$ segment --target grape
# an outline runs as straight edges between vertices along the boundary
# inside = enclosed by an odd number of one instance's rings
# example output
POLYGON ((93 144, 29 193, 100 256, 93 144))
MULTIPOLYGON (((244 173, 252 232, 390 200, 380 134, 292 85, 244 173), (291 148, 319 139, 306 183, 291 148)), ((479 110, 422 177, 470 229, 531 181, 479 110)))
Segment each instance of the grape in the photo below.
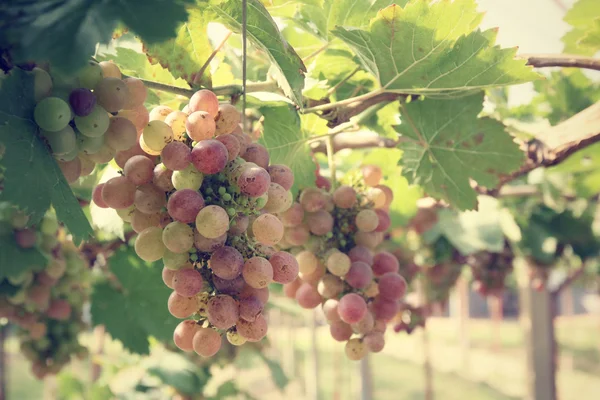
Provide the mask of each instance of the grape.
POLYGON ((175 189, 173 185, 172 180, 173 171, 166 168, 161 162, 154 167, 152 183, 159 188, 165 192, 169 192, 175 189))
POLYGON ((341 279, 331 274, 327 274, 322 277, 317 286, 317 290, 322 297, 328 299, 336 297, 341 294, 344 288, 344 284, 341 279))
POLYGON ((215 238, 207 238, 203 236, 197 231, 195 233, 195 247, 200 251, 210 253, 214 251, 220 247, 224 245, 227 238, 227 233, 222 234, 222 235, 215 238))
POLYGON ((376 319, 380 320, 389 321, 398 313, 399 309, 399 305, 397 301, 391 301, 384 299, 378 296, 371 304, 372 311, 376 319))
POLYGON ((325 207, 327 200, 325 195, 319 189, 311 188, 305 188, 300 195, 299 202, 303 207, 305 211, 311 212, 315 212, 325 207))
POLYGON ((295 257, 288 253, 283 251, 277 251, 268 259, 273 269, 273 281, 284 284, 289 283, 295 280, 299 271, 299 265, 295 257))
POLYGON ((197 216, 195 221, 198 232, 203 236, 210 239, 216 238, 226 233, 229 227, 229 217, 227 213, 223 208, 213 205, 202 208, 197 216))
POLYGON ((318 260, 314 253, 307 250, 304 250, 297 254, 296 255, 296 259, 299 265, 299 271, 303 274, 309 274, 316 270, 318 264, 318 260))
POLYGON ((338 305, 339 301, 337 299, 333 299, 329 298, 322 305, 322 310, 326 319, 330 324, 337 321, 341 321, 338 312, 338 305))
POLYGON ((341 342, 349 340, 353 333, 353 331, 350 325, 340 320, 334 321, 330 324, 330 333, 333 339, 337 341, 341 342))
POLYGON ((50 285, 40 285, 31 287, 27 291, 27 297, 30 302, 35 306, 37 311, 44 311, 48 309, 50 303, 51 289, 50 285))
POLYGON ((357 323, 351 325, 353 331, 359 334, 365 335, 369 333, 373 330, 375 321, 373 315, 368 311, 363 318, 357 323))
POLYGON ((384 192, 380 189, 376 188, 369 188, 365 193, 365 195, 366 199, 373 203, 373 207, 376 208, 382 208, 385 206, 386 202, 386 196, 384 192))
POLYGON ((98 207, 103 208, 109 208, 109 207, 104 201, 102 198, 102 193, 104 185, 104 183, 102 183, 97 185, 94 189, 92 193, 92 200, 98 207))
POLYGON ((82 165, 80 159, 76 157, 76 158, 70 161, 58 161, 57 163, 63 174, 68 183, 72 183, 76 182, 79 178, 81 174, 82 165))
POLYGON ((235 131, 231 134, 237 138, 240 144, 240 150, 239 155, 240 157, 245 154, 246 151, 248 146, 252 143, 252 140, 248 135, 241 133, 241 128, 240 127, 240 132, 236 133, 235 131))
POLYGON ((94 161, 90 159, 84 154, 79 154, 78 157, 80 161, 81 165, 81 171, 80 175, 83 176, 89 176, 94 170, 96 165, 94 161))
POLYGON ((169 250, 175 253, 187 253, 192 247, 194 243, 194 236, 192 228, 188 225, 176 221, 168 224, 164 229, 162 235, 164 245, 169 250))
POLYGON ((84 153, 90 155, 99 152, 103 148, 104 144, 104 136, 93 137, 89 137, 81 134, 76 135, 77 145, 78 149, 84 153))
POLYGON ((34 98, 37 103, 44 98, 50 95, 53 86, 52 79, 48 73, 44 70, 40 68, 35 67, 32 71, 34 78, 34 98))
POLYGON ((371 251, 367 248, 363 246, 354 246, 348 253, 349 258, 352 262, 361 261, 369 265, 373 264, 374 259, 371 251))
POLYGON ((173 270, 166 267, 164 267, 162 271, 162 277, 163 281, 168 288, 173 289, 173 278, 177 270, 173 270))
POLYGON ((215 355, 219 350, 221 346, 221 338, 219 334, 214 329, 210 328, 202 328, 201 326, 195 334, 192 342, 194 351, 199 355, 203 357, 211 357, 215 355))
POLYGON ((374 231, 377 227, 379 223, 378 217, 374 210, 368 209, 363 209, 356 215, 355 220, 356 225, 358 229, 362 232, 370 232, 374 231))
POLYGON ((320 210, 313 213, 308 214, 306 221, 310 231, 315 235, 325 235, 333 230, 334 220, 332 215, 328 212, 324 210, 320 210))
POLYGON ((382 299, 388 300, 392 301, 401 299, 405 294, 407 288, 407 284, 405 280, 402 276, 395 272, 387 272, 380 277, 378 282, 379 294, 382 299))
POLYGON ((194 222, 198 213, 205 205, 204 197, 198 192, 190 189, 176 190, 169 198, 167 205, 168 212, 171 217, 176 220, 187 224, 194 222))
POLYGON ((57 300, 52 300, 50 304, 46 313, 49 318, 64 321, 69 319, 72 310, 69 302, 65 300, 61 299, 55 299, 57 300))
POLYGON ((251 322, 255 321, 258 316, 263 312, 264 305, 257 297, 251 296, 240 300, 239 308, 239 314, 240 318, 246 321, 251 322))
POLYGON ((202 291, 203 284, 203 280, 201 274, 197 270, 193 269, 181 269, 175 272, 172 280, 172 284, 173 288, 180 296, 187 297, 191 297, 197 294, 202 291))
POLYGON ((377 209, 375 211, 377 214, 379 221, 378 227, 374 230, 377 232, 383 232, 387 230, 390 226, 391 224, 391 220, 388 213, 385 210, 377 209))
POLYGON ((269 290, 267 287, 263 288, 254 288, 246 284, 240 293, 238 297, 242 299, 252 296, 255 296, 265 304, 268 302, 269 296, 269 290))
POLYGON ((89 89, 83 88, 77 88, 70 92, 69 97, 69 103, 74 114, 81 117, 84 117, 90 114, 94 108, 96 104, 96 98, 94 94, 89 89))
POLYGON ((381 251, 374 256, 372 265, 372 269, 375 276, 381 276, 386 273, 391 272, 397 273, 399 270, 399 263, 397 258, 393 254, 386 251, 381 251))
POLYGON ((245 262, 242 269, 242 275, 247 284, 253 288, 264 288, 268 286, 268 284, 272 282, 273 278, 273 269, 270 263, 265 258, 254 256, 245 262))
POLYGON ((167 116, 164 120, 165 123, 170 126, 173 132, 173 136, 174 140, 179 141, 184 141, 186 138, 186 123, 188 116, 185 112, 179 111, 173 111, 167 115, 167 116))
POLYGON ((88 115, 83 117, 77 116, 74 118, 75 124, 80 133, 83 135, 91 137, 98 137, 104 135, 108 128, 110 123, 110 119, 108 113, 100 105, 96 105, 88 115))
POLYGON ((140 142, 136 142, 130 149, 122 151, 117 152, 115 156, 115 161, 120 168, 124 168, 125 163, 130 158, 136 155, 141 155, 146 156, 154 161, 156 159, 143 151, 139 143, 140 142))
POLYGON ((283 237, 284 229, 283 225, 279 219, 273 215, 267 213, 259 216, 252 224, 252 230, 257 240, 261 243, 267 245, 276 245, 281 239, 283 237))
POLYGON ((302 281, 299 279, 295 279, 294 281, 288 284, 284 284, 283 287, 283 291, 285 295, 289 298, 295 299, 296 294, 298 289, 302 284, 302 281))
POLYGON ((297 226, 301 224, 304 218, 304 210, 302 206, 298 203, 294 202, 288 209, 279 215, 280 220, 281 220, 285 227, 292 227, 297 226))
POLYGON ((377 186, 382 178, 383 175, 381 169, 377 166, 371 165, 367 165, 362 167, 362 172, 366 186, 377 186))
POLYGON ((258 167, 250 167, 244 169, 239 176, 237 183, 242 193, 252 197, 260 197, 268 191, 270 184, 270 177, 265 169, 258 167))
POLYGON ((224 144, 214 139, 201 140, 193 149, 191 153, 191 161, 197 170, 205 174, 216 174, 224 169, 228 161, 228 151, 224 144))
POLYGON ((107 146, 108 145, 103 145, 98 151, 92 154, 87 154, 88 158, 98 164, 102 164, 110 162, 113 158, 115 154, 114 150, 107 146))
POLYGON ((326 260, 327 270, 331 273, 337 276, 343 276, 347 274, 351 266, 351 259, 345 254, 339 251, 335 250, 330 253, 326 260))
POLYGON ((134 204, 136 193, 136 186, 123 176, 119 176, 111 179, 104 183, 102 190, 102 199, 106 205, 112 208, 117 209, 127 208, 134 204))
POLYGON ((362 246, 366 247, 370 249, 375 249, 383 240, 383 233, 377 232, 372 232, 368 233, 362 232, 356 232, 354 239, 356 244, 362 246))
POLYGON ((312 309, 316 307, 321 304, 322 299, 320 295, 315 287, 307 283, 303 283, 297 290, 295 296, 298 303, 301 307, 308 309, 312 309))
POLYGON ((55 132, 41 131, 42 134, 46 139, 51 148, 54 155, 63 155, 69 153, 77 149, 77 139, 74 130, 68 125, 60 130, 55 132))
POLYGON ((29 330, 29 337, 34 340, 39 340, 47 334, 47 328, 46 324, 39 322, 30 327, 29 330))
POLYGON ((151 110, 149 114, 149 120, 152 121, 165 121, 166 117, 171 113, 174 111, 169 106, 159 105, 151 110))
POLYGON ((208 263, 214 274, 222 279, 231 280, 237 277, 242 273, 242 269, 244 265, 244 259, 241 253, 233 247, 227 246, 222 246, 214 251, 208 263))
POLYGON ((189 111, 193 113, 193 112, 202 111, 206 112, 210 115, 213 120, 217 117, 219 110, 219 104, 217 96, 212 92, 208 90, 205 89, 197 91, 190 99, 189 104, 189 111))
POLYGON ((280 164, 275 164, 268 167, 267 170, 271 177, 271 181, 280 185, 286 190, 290 190, 293 185, 294 181, 294 177, 292 171, 288 166, 280 164))
POLYGON ((54 132, 62 130, 68 125, 71 118, 71 111, 68 104, 64 101, 56 97, 49 97, 40 101, 36 106, 34 110, 34 119, 37 125, 42 129, 46 131, 54 132))
POLYGON ((101 68, 103 76, 106 78, 109 77, 121 79, 122 75, 120 70, 119 68, 114 62, 110 61, 103 61, 99 63, 99 64, 101 68))
POLYGON ((97 102, 103 108, 109 112, 117 112, 124 107, 130 96, 129 90, 126 84, 121 79, 108 77, 101 80, 94 88, 94 95, 96 96, 97 102))
POLYGON ((365 301, 362 297, 357 294, 353 293, 348 293, 341 298, 338 305, 338 312, 342 321, 351 324, 355 323, 359 321, 363 318, 367 311, 367 306, 365 301))
POLYGON ((350 186, 342 185, 336 189, 333 193, 333 200, 336 206, 344 209, 348 209, 353 207, 357 202, 357 194, 355 190, 350 186))
POLYGON ((358 338, 352 338, 346 343, 345 348, 345 353, 348 359, 355 361, 359 360, 365 357, 368 353, 366 345, 358 338))
POLYGON ((131 77, 123 80, 128 90, 129 95, 123 107, 120 108, 131 109, 144 104, 147 96, 147 91, 143 81, 137 78, 131 77))
POLYGON ((226 335, 227 339, 229 343, 235 346, 240 346, 246 343, 247 339, 243 337, 236 331, 228 331, 226 335))
POLYGON ((266 336, 268 328, 266 320, 262 314, 257 316, 256 320, 252 322, 246 321, 242 319, 237 322, 236 328, 238 333, 249 341, 253 341, 254 342, 259 341, 266 336))
POLYGON ((236 300, 227 295, 217 295, 210 299, 208 303, 208 321, 214 326, 219 329, 227 329, 235 325, 239 317, 239 306, 236 300))
POLYGON ((149 155, 156 156, 160 155, 160 150, 154 150, 149 147, 148 146, 145 141, 143 136, 138 137, 138 142, 141 148, 145 154, 149 155))
POLYGON ((149 113, 147 109, 142 105, 130 110, 123 110, 118 113, 117 116, 126 118, 132 122, 135 126, 138 133, 143 130, 145 126, 149 123, 150 119, 149 113))
POLYGON ((173 171, 171 181, 175 189, 179 190, 188 189, 195 190, 199 190, 202 184, 204 176, 202 173, 197 170, 193 164, 189 164, 184 170, 178 171, 173 171))
POLYGON ((363 291, 364 295, 370 298, 376 297, 379 293, 379 287, 376 281, 371 281, 363 291))
POLYGON ((185 297, 180 295, 173 291, 169 297, 168 302, 168 309, 171 314, 175 317, 181 319, 190 317, 199 307, 198 299, 194 296, 190 297, 185 297))
POLYGON ((352 263, 350 268, 348 272, 345 277, 345 281, 352 287, 358 289, 362 289, 367 287, 370 283, 373 278, 373 274, 370 266, 362 261, 357 261, 352 263))
POLYGON ((245 232, 246 232, 247 229, 249 225, 249 220, 248 216, 243 215, 239 215, 234 218, 234 219, 229 229, 229 233, 234 236, 239 235, 245 232))
POLYGON ((252 162, 261 167, 267 169, 269 162, 269 154, 265 147, 257 143, 251 143, 247 148, 245 154, 241 157, 248 162, 252 162))
POLYGON ((164 192, 152 184, 145 184, 138 187, 135 193, 135 207, 142 212, 149 214, 159 212, 162 208, 166 206, 166 197, 164 192))
POLYGON ((214 119, 207 113, 203 111, 198 111, 190 114, 187 118, 185 125, 186 130, 187 134, 192 140, 199 141, 209 139, 213 137, 215 133, 216 128, 214 119))
POLYGON ((103 78, 102 69, 100 65, 96 62, 90 61, 87 65, 78 71, 77 75, 80 85, 88 89, 93 89, 103 78))
POLYGON ((150 227, 139 233, 135 242, 135 251, 138 256, 145 261, 151 262, 159 260, 163 257, 165 249, 162 238, 162 229, 158 227, 150 227))
POLYGON ((393 191, 388 186, 384 185, 377 185, 375 187, 383 191, 386 197, 386 201, 383 207, 384 208, 389 208, 392 202, 394 197, 393 195, 393 191))
POLYGON ((170 142, 173 140, 173 133, 171 129, 165 122, 158 120, 154 120, 149 122, 143 130, 142 136, 140 137, 140 143, 143 137, 144 142, 152 151, 159 152, 170 142))
POLYGON ((212 278, 214 287, 219 293, 228 295, 233 296, 239 295, 243 289, 245 284, 243 277, 239 276, 231 280, 222 279, 215 275, 212 278))
POLYGON ((34 229, 27 229, 16 230, 14 235, 15 241, 19 247, 24 248, 31 248, 35 246, 37 240, 36 237, 36 233, 34 229))
POLYGON ((108 128, 105 134, 105 140, 107 145, 116 151, 121 151, 128 150, 137 144, 137 131, 135 125, 129 120, 123 117, 112 117, 108 128))
POLYGON ((154 163, 147 157, 141 155, 137 155, 130 158, 125 164, 123 171, 125 177, 131 182, 136 185, 141 185, 146 184, 151 182, 154 174, 154 163))
POLYGON ((234 136, 230 134, 225 134, 217 137, 216 140, 217 140, 224 144, 227 149, 228 153, 228 161, 232 161, 239 155, 240 149, 240 143, 238 139, 234 136))
POLYGON ((156 227, 160 225, 160 213, 147 214, 135 209, 131 216, 131 224, 133 229, 137 234, 148 228, 152 227, 156 227))
POLYGON ((217 116, 215 119, 216 124, 216 128, 215 135, 227 134, 232 133, 241 121, 241 115, 239 111, 232 105, 228 104, 224 104, 219 107, 219 111, 217 116))
POLYGON ((181 142, 173 141, 164 147, 161 152, 161 159, 164 165, 168 168, 175 171, 179 170, 183 170, 190 164, 191 160, 191 154, 190 150, 187 145, 181 142))
POLYGON ((373 331, 374 332, 385 333, 387 325, 385 321, 381 320, 375 320, 373 331))
POLYGON ((318 188, 328 191, 331 189, 331 184, 330 180, 325 177, 318 175, 315 182, 315 186, 318 188))
POLYGON ((283 212, 291 206, 293 202, 293 197, 290 191, 286 191, 281 185, 272 182, 270 185, 267 193, 268 197, 267 203, 263 209, 268 212, 273 213, 278 213, 283 212))
POLYGON ((173 340, 176 346, 180 349, 184 351, 188 352, 193 350, 193 339, 198 330, 203 328, 194 321, 192 320, 185 320, 178 324, 174 331, 173 340))
POLYGON ((372 332, 367 334, 363 340, 363 342, 366 346, 369 351, 375 353, 382 351, 385 346, 385 342, 384 335, 379 332, 372 332))

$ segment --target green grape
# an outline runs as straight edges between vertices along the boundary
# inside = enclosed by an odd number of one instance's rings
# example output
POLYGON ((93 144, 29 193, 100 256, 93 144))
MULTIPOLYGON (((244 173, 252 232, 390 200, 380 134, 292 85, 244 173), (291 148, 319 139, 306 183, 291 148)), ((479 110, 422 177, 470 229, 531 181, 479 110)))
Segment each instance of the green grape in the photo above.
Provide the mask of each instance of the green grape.
POLYGON ((204 176, 201 172, 196 169, 192 163, 188 167, 183 170, 173 172, 171 180, 174 187, 178 190, 186 189, 199 190, 202 184, 204 176))
POLYGON ((94 154, 98 152, 103 147, 104 143, 104 136, 92 137, 87 136, 80 134, 77 137, 77 143, 79 150, 87 154, 94 154))
POLYGON ((183 267, 188 262, 190 257, 188 253, 175 253, 166 248, 162 259, 165 267, 171 270, 177 270, 183 267))
POLYGON ((42 129, 46 131, 55 132, 62 130, 68 125, 71 118, 71 111, 69 105, 64 101, 56 97, 48 97, 39 102, 36 106, 34 112, 34 119, 37 125, 42 129))
POLYGON ((88 158, 94 162, 98 164, 108 163, 112 160, 116 153, 113 149, 106 145, 103 145, 98 152, 93 153, 88 155, 88 158))
POLYGON ((70 153, 77 148, 77 139, 74 130, 68 125, 61 130, 54 132, 46 131, 42 130, 41 132, 48 142, 51 148, 54 155, 61 155, 65 154, 70 153))
POLYGON ((173 133, 171 127, 163 121, 155 120, 149 122, 144 129, 142 135, 144 141, 148 148, 154 151, 160 152, 167 144, 173 140, 173 133))
POLYGON ((67 153, 62 155, 55 155, 55 158, 60 161, 68 162, 69 161, 73 161, 78 156, 79 150, 76 146, 74 149, 67 153))
POLYGON ((80 131, 82 135, 93 137, 98 137, 104 135, 108 128, 110 123, 109 114, 100 105, 96 105, 90 114, 84 117, 77 116, 74 118, 76 127, 80 131))
POLYGON ((79 71, 77 75, 79 82, 80 86, 88 89, 93 90, 103 78, 102 69, 99 64, 90 61, 87 66, 86 66, 79 71))
POLYGON ((132 217, 134 210, 135 212, 135 207, 136 206, 132 205, 130 207, 122 209, 117 209, 116 211, 119 216, 124 222, 129 222, 130 224, 132 217))
POLYGON ((55 235, 58 230, 59 226, 58 222, 55 215, 53 214, 47 213, 43 218, 41 223, 40 226, 40 232, 46 235, 55 235))
POLYGON ((136 239, 135 244, 135 250, 137 255, 142 259, 150 262, 159 260, 164 256, 165 248, 162 238, 162 229, 159 227, 149 227, 140 233, 136 239))
POLYGON ((246 343, 247 339, 243 337, 236 331, 228 331, 226 335, 227 339, 229 343, 235 346, 240 346, 246 343))
POLYGON ((162 235, 163 242, 167 249, 175 253, 187 253, 192 247, 194 243, 194 234, 192 229, 189 225, 176 221, 168 224, 164 229, 162 235))
POLYGON ((44 98, 50 95, 53 86, 52 79, 48 73, 44 70, 40 68, 36 67, 32 70, 34 77, 34 97, 36 102, 38 102, 44 98))

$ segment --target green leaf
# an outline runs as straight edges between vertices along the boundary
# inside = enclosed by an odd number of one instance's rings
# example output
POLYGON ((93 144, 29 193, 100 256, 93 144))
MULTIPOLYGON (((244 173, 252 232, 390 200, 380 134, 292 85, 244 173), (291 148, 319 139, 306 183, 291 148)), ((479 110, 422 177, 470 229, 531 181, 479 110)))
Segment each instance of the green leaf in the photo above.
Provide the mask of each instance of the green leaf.
POLYGON ((189 84, 193 86, 211 86, 210 68, 206 68, 202 76, 198 76, 199 71, 208 59, 212 52, 212 48, 208 37, 207 30, 209 21, 208 16, 199 9, 195 8, 190 10, 189 20, 181 25, 177 30, 177 36, 173 39, 159 43, 154 44, 146 47, 146 51, 149 59, 154 64, 158 63, 163 67, 167 69, 177 78, 182 78, 189 84))
POLYGON ((565 34, 562 39, 565 44, 564 52, 593 56, 600 48, 600 4, 595 0, 578 0, 565 16, 564 21, 571 25, 573 29, 565 34))
POLYGON ((404 106, 405 111, 401 116, 401 125, 397 126, 404 139, 398 146, 405 152, 400 162, 403 167, 403 175, 407 177, 409 182, 419 184, 432 197, 443 199, 462 210, 477 208, 477 194, 470 184, 469 179, 473 179, 482 186, 492 188, 496 186, 500 175, 507 174, 519 168, 524 160, 524 155, 500 122, 489 118, 476 118, 482 109, 483 93, 452 101, 436 100, 413 101, 404 106))
MULTIPOLYGON (((274 76, 279 85, 287 96, 297 104, 302 105, 302 89, 304 85, 304 76, 306 69, 301 59, 290 45, 286 42, 273 19, 259 0, 247 0, 247 37, 253 44, 265 52, 272 63, 274 76)), ((236 33, 242 33, 242 2, 238 0, 228 0, 218 4, 214 4, 209 6, 217 15, 219 21, 236 33)))
POLYGON ((209 376, 205 373, 193 363, 182 355, 168 351, 164 351, 158 355, 149 358, 145 364, 148 373, 157 377, 165 384, 171 386, 181 393, 190 395, 194 394, 201 393, 208 380, 209 376))
POLYGON ((269 369, 271 373, 272 378, 277 387, 282 390, 286 387, 289 382, 288 378, 285 374, 280 364, 265 355, 261 352, 258 352, 259 357, 265 362, 269 369))
POLYGON ((3 37, 0 44, 12 48, 15 61, 20 62, 35 60, 49 61, 53 66, 68 72, 72 72, 83 66, 94 52, 97 43, 109 43, 113 31, 121 20, 144 40, 152 43, 174 36, 176 26, 187 19, 185 4, 191 4, 194 0, 177 0, 166 2, 162 0, 129 0, 125 2, 118 0, 91 0, 87 1, 75 0, 35 1, 15 0, 3 8, 3 18, 6 24, 3 28, 3 37))
POLYGON ((127 349, 135 353, 144 354, 149 354, 149 344, 148 337, 153 336, 162 341, 171 342, 174 329, 179 321, 168 313, 167 300, 171 291, 164 285, 161 277, 162 267, 160 263, 147 263, 140 260, 136 255, 133 249, 123 247, 112 256, 109 261, 111 272, 116 276, 117 286, 109 282, 102 282, 95 285, 92 297, 92 320, 95 325, 105 325, 108 333, 115 339, 120 340, 127 349))
POLYGON ((295 195, 300 189, 314 185, 316 167, 313 161, 312 156, 307 140, 312 135, 301 128, 300 118, 296 109, 293 105, 282 102, 259 103, 257 108, 264 117, 264 130, 260 141, 269 151, 271 164, 287 164, 294 174, 294 184, 291 191, 295 195))
POLYGON ((485 88, 523 83, 540 78, 524 60, 514 60, 516 49, 504 49, 494 46, 497 30, 473 31, 479 24, 482 14, 477 12, 474 0, 461 0, 430 3, 425 0, 417 0, 408 3, 404 9, 397 5, 392 5, 380 11, 367 30, 338 27, 332 33, 351 47, 361 60, 363 67, 375 76, 384 90, 388 91, 442 97, 471 94, 485 88))
POLYGON ((27 271, 32 271, 36 272, 45 269, 48 262, 47 258, 36 248, 24 249, 17 245, 13 234, 7 235, 0 235, 0 281, 7 277, 15 277, 27 271))
POLYGON ((39 222, 51 204, 55 208, 58 219, 66 225, 77 244, 93 234, 88 221, 55 160, 50 154, 46 145, 39 137, 39 130, 33 119, 33 112, 35 105, 33 94, 33 76, 15 67, 3 81, 0 90, 0 134, 7 149, 1 163, 6 168, 4 180, 4 190, 0 195, 0 201, 8 201, 31 214, 30 224, 39 222))

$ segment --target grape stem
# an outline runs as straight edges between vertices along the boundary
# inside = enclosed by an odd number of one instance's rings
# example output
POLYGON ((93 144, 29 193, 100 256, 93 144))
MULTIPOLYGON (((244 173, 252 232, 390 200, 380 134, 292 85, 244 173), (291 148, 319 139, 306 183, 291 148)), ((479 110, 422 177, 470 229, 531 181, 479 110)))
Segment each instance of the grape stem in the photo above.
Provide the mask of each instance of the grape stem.
POLYGON ((334 135, 328 135, 325 140, 327 152, 328 161, 330 173, 331 186, 332 190, 335 190, 337 185, 336 174, 336 167, 334 157, 334 135))
POLYGON ((220 43, 216 46, 205 62, 200 69, 194 80, 194 84, 199 84, 201 81, 204 74, 210 63, 218 52, 220 51, 232 34, 232 31, 228 31, 228 32, 224 37, 220 43))

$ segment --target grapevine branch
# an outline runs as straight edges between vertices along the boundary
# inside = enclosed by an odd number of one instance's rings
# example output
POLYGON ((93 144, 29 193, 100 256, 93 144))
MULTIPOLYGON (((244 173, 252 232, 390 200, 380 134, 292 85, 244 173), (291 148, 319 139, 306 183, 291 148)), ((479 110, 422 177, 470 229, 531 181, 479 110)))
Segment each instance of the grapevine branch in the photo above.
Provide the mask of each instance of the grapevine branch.
POLYGON ((591 57, 587 57, 565 54, 525 54, 520 56, 528 60, 527 64, 537 68, 552 67, 561 67, 580 68, 596 70, 600 70, 600 59, 596 59, 591 57))
POLYGON ((585 271, 585 264, 584 264, 571 272, 552 292, 552 294, 556 295, 572 284, 572 283, 582 276, 585 271))

